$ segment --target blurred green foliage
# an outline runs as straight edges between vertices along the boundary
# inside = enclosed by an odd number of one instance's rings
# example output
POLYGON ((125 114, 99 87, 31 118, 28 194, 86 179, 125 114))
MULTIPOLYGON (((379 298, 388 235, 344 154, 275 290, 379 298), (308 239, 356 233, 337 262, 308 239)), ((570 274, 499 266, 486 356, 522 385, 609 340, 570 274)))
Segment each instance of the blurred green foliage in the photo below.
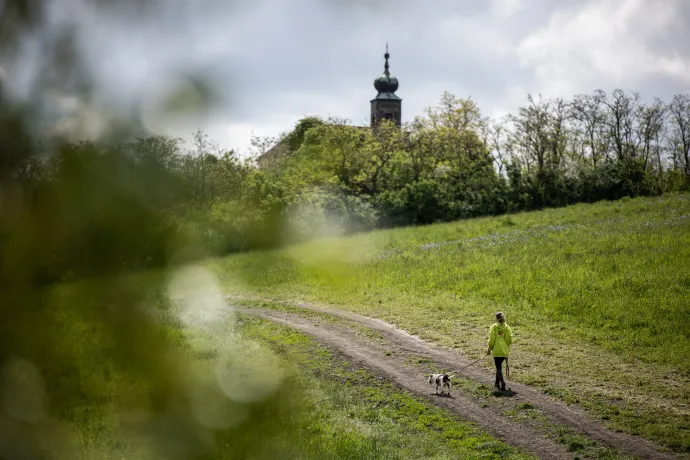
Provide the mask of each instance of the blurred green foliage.
POLYGON ((186 458, 244 458, 266 454, 268 438, 291 429, 284 417, 297 418, 290 400, 295 397, 286 383, 256 402, 235 400, 220 387, 230 379, 241 378, 230 373, 222 380, 205 378, 194 366, 184 328, 175 315, 175 301, 167 295, 175 269, 193 261, 187 249, 191 243, 169 212, 178 206, 180 194, 189 192, 179 175, 171 174, 174 142, 152 138, 113 146, 84 142, 73 144, 56 142, 45 148, 31 142, 23 128, 27 120, 3 103, 1 193, 0 274, 0 394, 3 403, 0 407, 0 458, 186 458), (208 407, 223 407, 225 414, 241 414, 237 422, 216 426, 205 419, 208 407), (147 276, 126 276, 130 270, 157 266, 160 270, 147 276), (192 397, 200 391, 207 396, 201 401, 192 397))
MULTIPOLYGON (((36 135, 44 87, 37 87, 36 100, 22 101, 11 95, 4 80, 0 92, 0 458, 255 458, 284 453, 285 447, 274 438, 289 439, 299 417, 298 398, 290 381, 282 379, 279 369, 266 369, 273 361, 253 343, 234 340, 230 330, 219 342, 218 359, 211 363, 197 358, 188 336, 198 324, 181 322, 180 309, 192 310, 204 301, 203 292, 181 299, 172 296, 191 274, 182 270, 200 254, 177 217, 203 199, 205 191, 196 178, 195 160, 180 153, 177 140, 154 137, 135 138, 136 120, 122 132, 129 135, 97 141, 70 142, 65 138, 36 135), (153 273, 130 276, 131 270, 157 268, 153 273)), ((41 33, 47 1, 4 1, 0 7, 0 45, 11 69, 22 65, 21 56, 14 52, 23 39, 41 33)), ((88 80, 69 36, 45 53, 53 84, 59 87, 65 80, 88 80), (66 51, 75 59, 62 61, 56 57, 66 51)), ((244 167, 230 154, 218 160, 218 174, 225 170, 242 176, 244 167)), ((214 322, 231 328, 233 318, 227 318, 217 297, 214 322)), ((72 89, 75 97, 87 96, 88 85, 72 89)), ((119 13, 139 4, 119 2, 119 13)), ((105 9, 115 2, 100 2, 105 9)), ((233 188, 228 180, 222 187, 233 188)))

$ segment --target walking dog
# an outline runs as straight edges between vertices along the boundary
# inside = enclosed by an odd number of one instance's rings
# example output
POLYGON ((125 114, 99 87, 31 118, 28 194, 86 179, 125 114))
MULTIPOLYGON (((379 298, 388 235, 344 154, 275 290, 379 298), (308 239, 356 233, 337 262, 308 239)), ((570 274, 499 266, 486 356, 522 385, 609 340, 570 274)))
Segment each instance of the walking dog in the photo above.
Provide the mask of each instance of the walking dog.
POLYGON ((436 384, 436 394, 443 395, 444 388, 447 388, 447 395, 450 396, 451 382, 451 378, 455 375, 441 374, 430 374, 428 378, 429 384, 436 384), (440 393, 438 392, 440 388, 440 393))

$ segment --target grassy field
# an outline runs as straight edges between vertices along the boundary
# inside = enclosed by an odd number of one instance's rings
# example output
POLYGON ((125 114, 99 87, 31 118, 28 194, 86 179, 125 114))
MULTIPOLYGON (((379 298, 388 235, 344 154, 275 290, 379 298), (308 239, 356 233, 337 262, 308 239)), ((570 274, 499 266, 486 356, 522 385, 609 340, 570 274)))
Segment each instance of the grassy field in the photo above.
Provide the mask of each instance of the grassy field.
POLYGON ((281 453, 293 458, 487 458, 527 458, 522 454, 467 424, 348 364, 298 333, 258 320, 244 320, 239 328, 216 314, 226 307, 221 292, 326 303, 391 321, 411 332, 477 358, 484 351, 487 330, 495 310, 505 310, 517 337, 511 358, 511 377, 586 409, 613 428, 642 435, 681 452, 690 452, 690 368, 685 358, 690 348, 687 300, 690 296, 690 194, 664 197, 595 204, 516 215, 326 239, 281 250, 249 253, 207 262, 223 285, 204 284, 204 278, 187 272, 183 277, 196 290, 185 315, 170 315, 170 273, 136 274, 126 280, 98 280, 58 286, 43 294, 42 308, 29 312, 15 329, 35 331, 2 369, 3 388, 15 395, 6 412, 0 412, 0 426, 22 433, 24 447, 49 446, 58 458, 263 458, 281 453), (253 375, 258 361, 264 369, 276 369, 282 384, 270 390, 271 377, 255 385, 232 386, 217 376, 218 368, 253 375), (245 386, 266 394, 258 400, 246 399, 245 386), (144 303, 154 310, 137 308, 144 303))
POLYGON ((442 410, 402 391, 390 383, 353 366, 341 357, 336 356, 307 337, 288 328, 256 319, 246 319, 242 327, 242 334, 268 344, 283 360, 284 364, 303 391, 302 404, 309 418, 300 431, 300 438, 284 439, 285 452, 293 452, 294 458, 315 459, 400 459, 419 458, 440 459, 463 458, 497 458, 522 459, 533 458, 501 442, 442 410))
POLYGON ((613 428, 645 436, 679 451, 690 452, 690 366, 687 357, 690 352, 690 195, 682 194, 652 198, 628 199, 492 218, 326 239, 275 251, 253 252, 212 261, 208 264, 220 276, 227 293, 326 303, 387 320, 423 338, 451 346, 472 357, 479 357, 485 347, 486 333, 496 310, 504 310, 516 336, 512 360, 513 378, 538 387, 563 400, 583 406, 613 428))
MULTIPOLYGON (((185 312, 185 300, 171 304, 173 275, 150 273, 120 281, 104 280, 56 286, 45 293, 47 309, 37 312, 35 319, 51 325, 33 346, 38 351, 23 368, 22 384, 29 387, 30 393, 8 386, 20 403, 8 406, 8 413, 32 406, 38 390, 46 400, 45 414, 28 418, 20 448, 41 459, 47 447, 50 458, 127 459, 180 458, 226 459, 241 458, 341 459, 472 458, 533 459, 452 415, 348 363, 305 336, 290 329, 256 319, 238 317, 228 313, 221 296, 209 301, 217 292, 192 272, 185 272, 191 310, 185 312), (145 300, 156 325, 129 311, 100 316, 110 306, 124 307, 113 296, 126 290, 145 300), (142 322, 149 334, 138 331, 137 320, 142 322), (43 374, 33 379, 29 368, 43 374), (120 340, 133 344, 130 350, 120 340)), ((12 429, 11 420, 0 411, 0 427, 12 429)), ((0 454, 5 454, 8 444, 0 444, 0 454)), ((570 442, 566 432, 562 442, 570 442)))

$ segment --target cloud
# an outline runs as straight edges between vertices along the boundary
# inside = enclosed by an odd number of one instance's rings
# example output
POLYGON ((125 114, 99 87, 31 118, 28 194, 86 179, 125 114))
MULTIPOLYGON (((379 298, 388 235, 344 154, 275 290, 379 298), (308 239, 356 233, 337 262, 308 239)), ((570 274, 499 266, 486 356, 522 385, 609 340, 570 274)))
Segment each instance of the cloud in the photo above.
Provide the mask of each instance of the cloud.
MULTIPOLYGON (((274 136, 291 128, 303 115, 340 116, 359 124, 368 124, 370 99, 375 96, 373 81, 382 71, 385 42, 390 44, 391 70, 400 80, 399 94, 403 99, 403 121, 409 121, 437 102, 445 89, 461 97, 472 96, 486 115, 499 115, 514 110, 525 101, 527 92, 568 98, 577 93, 621 87, 669 100, 674 93, 690 91, 690 3, 683 0, 512 0, 466 1, 440 0, 431 3, 420 0, 303 0, 297 3, 280 0, 203 0, 151 1, 146 8, 100 11, 84 0, 54 0, 49 22, 52 33, 72 26, 95 83, 97 103, 119 106, 123 111, 154 106, 163 88, 188 75, 201 75, 214 90, 210 110, 190 113, 189 118, 150 124, 155 130, 189 139, 198 126, 224 147, 247 151, 251 134, 274 136)), ((27 65, 20 68, 5 67, 7 78, 16 88, 41 71, 35 39, 26 41, 27 65)))
MULTIPOLYGON (((680 54, 672 47, 661 48, 652 46, 653 42, 665 36, 669 27, 679 20, 677 13, 681 7, 680 1, 651 2, 642 0, 625 0, 621 1, 599 0, 583 4, 578 10, 556 11, 546 24, 519 42, 517 50, 521 66, 532 69, 536 85, 545 94, 570 94, 602 87, 609 89, 615 86, 639 90, 646 89, 658 92, 662 90, 664 81, 673 79, 690 84, 690 56, 680 54)), ((678 36, 677 40, 684 41, 689 37, 678 36)))

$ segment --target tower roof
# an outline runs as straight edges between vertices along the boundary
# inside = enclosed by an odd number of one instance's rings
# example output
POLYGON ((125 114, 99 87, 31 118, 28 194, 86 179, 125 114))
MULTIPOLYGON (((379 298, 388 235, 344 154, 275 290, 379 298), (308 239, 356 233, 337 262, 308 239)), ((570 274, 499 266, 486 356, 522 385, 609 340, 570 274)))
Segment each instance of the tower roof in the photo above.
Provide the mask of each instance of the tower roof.
POLYGON ((374 80, 374 86, 378 93, 375 99, 401 100, 398 96, 394 94, 399 85, 398 80, 395 76, 390 73, 388 60, 391 56, 388 52, 388 45, 386 45, 386 52, 384 55, 385 60, 384 73, 374 80))

